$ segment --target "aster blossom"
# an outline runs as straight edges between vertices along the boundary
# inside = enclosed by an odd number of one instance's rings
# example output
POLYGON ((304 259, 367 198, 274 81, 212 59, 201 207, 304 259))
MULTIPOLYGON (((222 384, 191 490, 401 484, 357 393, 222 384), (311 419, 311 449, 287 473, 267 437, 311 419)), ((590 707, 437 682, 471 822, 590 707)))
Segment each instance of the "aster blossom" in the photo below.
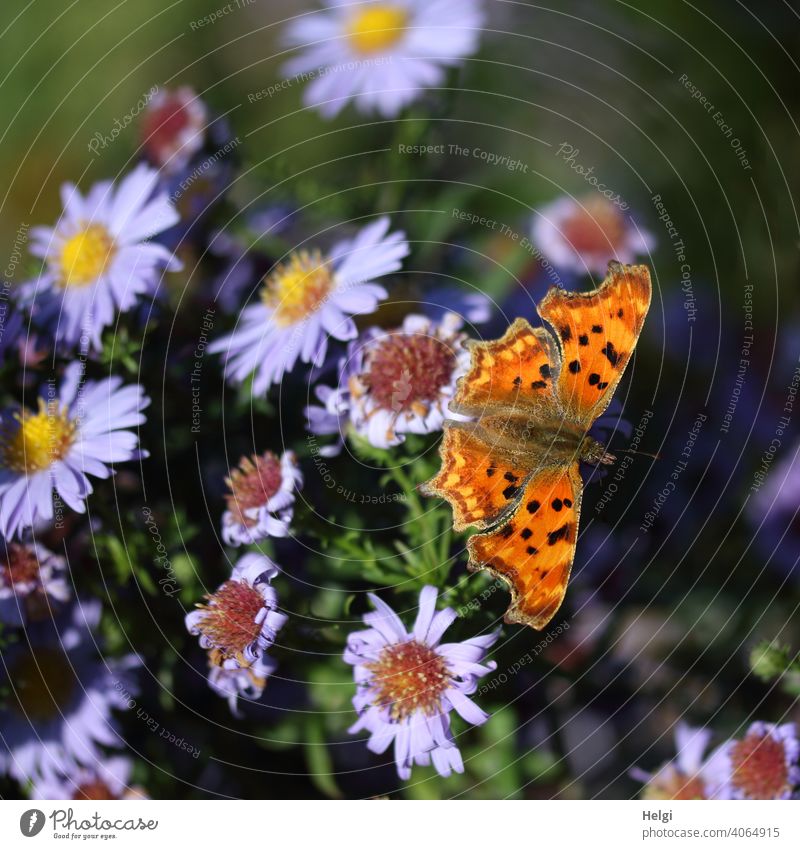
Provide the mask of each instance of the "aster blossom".
POLYGON ((222 536, 228 545, 249 545, 268 537, 285 537, 289 531, 296 491, 302 484, 303 479, 293 451, 285 451, 281 457, 269 452, 242 459, 226 480, 229 491, 225 497, 228 509, 222 515, 222 536))
POLYGON ((55 607, 70 600, 72 594, 70 584, 67 579, 67 566, 65 558, 55 554, 39 544, 26 542, 11 543, 0 540, 0 624, 12 626, 24 625, 29 622, 52 616, 55 607))
POLYGON ((656 243, 649 232, 638 227, 619 205, 599 194, 578 198, 564 196, 537 210, 532 227, 532 242, 541 254, 557 268, 581 274, 592 273, 602 276, 606 274, 610 258, 624 264, 632 264, 638 256, 649 254, 656 243))
POLYGON ((301 53, 285 65, 286 76, 318 74, 303 92, 305 105, 318 109, 324 118, 333 118, 351 99, 359 111, 391 117, 419 97, 423 90, 443 84, 447 68, 458 65, 476 51, 483 21, 482 4, 477 0, 370 0, 363 2, 325 1, 326 10, 296 18, 288 29, 287 40, 290 45, 301 48, 301 53))
POLYGON ((265 653, 274 643, 278 632, 289 618, 279 611, 277 594, 270 582, 279 572, 277 567, 267 556, 251 552, 243 556, 234 567, 230 578, 222 584, 191 612, 185 618, 186 629, 193 635, 198 636, 201 647, 208 650, 209 672, 209 684, 215 692, 228 698, 231 708, 235 713, 237 697, 257 698, 262 694, 268 674, 275 669, 265 653))
POLYGON ((373 445, 385 449, 402 443, 408 433, 425 434, 441 430, 445 417, 462 418, 447 409, 456 389, 457 382, 469 366, 470 355, 464 344, 468 337, 461 331, 462 319, 453 313, 446 313, 438 322, 423 316, 408 315, 399 329, 391 331, 370 329, 348 347, 348 356, 340 365, 338 388, 319 386, 314 390, 322 405, 310 405, 306 410, 309 430, 316 435, 340 434, 340 441, 334 446, 325 446, 326 454, 336 453, 341 444, 341 436, 348 425, 373 445))
POLYGON ((706 772, 705 755, 711 740, 712 732, 708 729, 692 727, 681 721, 675 728, 675 740, 676 758, 660 767, 651 774, 635 767, 631 772, 631 776, 645 784, 641 798, 648 800, 673 799, 709 799, 710 793, 706 772))
POLYGON ((758 799, 783 800, 790 799, 800 783, 800 741, 795 723, 775 724, 758 721, 751 723, 743 738, 726 741, 710 756, 707 767, 714 798, 747 800, 758 799))
POLYGON ((370 735, 367 747, 379 755, 393 744, 396 767, 401 780, 410 779, 412 765, 433 765, 439 774, 447 778, 452 772, 463 772, 463 762, 450 728, 450 714, 454 710, 467 722, 480 726, 489 716, 468 697, 477 690, 477 680, 497 668, 494 662, 485 660, 486 653, 499 636, 497 632, 454 643, 441 643, 442 635, 458 616, 450 607, 436 612, 437 589, 427 585, 420 593, 419 610, 414 626, 409 633, 393 609, 374 594, 369 596, 376 610, 363 616, 367 629, 350 633, 343 661, 353 666, 357 692, 352 702, 359 717, 349 732, 367 731, 370 735))
POLYGON ((49 382, 43 390, 36 410, 12 409, 0 414, 0 533, 9 540, 26 528, 54 520, 54 508, 61 511, 64 504, 77 512, 84 512, 86 498, 93 492, 89 476, 105 479, 112 474, 112 464, 148 456, 138 449, 138 436, 130 429, 146 421, 142 411, 150 403, 139 384, 123 386, 121 378, 113 377, 98 381, 83 381, 82 364, 75 362, 66 367, 59 392, 49 382))
POLYGON ((387 296, 387 290, 371 281, 398 270, 409 250, 403 232, 389 233, 389 217, 382 217, 359 231, 354 238, 338 242, 326 256, 317 250, 296 252, 269 273, 260 291, 260 303, 248 305, 241 313, 239 324, 232 333, 209 346, 210 353, 223 353, 227 378, 239 383, 253 375, 252 390, 254 394, 262 394, 294 367, 298 360, 320 366, 327 352, 328 337, 347 342, 358 334, 352 316, 373 313, 379 302, 387 296))
POLYGON ((121 747, 122 740, 112 711, 130 707, 130 694, 137 691, 130 672, 142 665, 137 655, 98 660, 95 655, 96 637, 101 611, 99 601, 77 602, 63 619, 39 623, 26 629, 27 641, 16 643, 3 653, 3 663, 0 667, 0 686, 10 694, 0 712, 0 771, 23 783, 71 773, 79 765, 90 766, 103 759, 102 747, 121 747))
POLYGON ((21 285, 22 297, 28 304, 36 321, 47 326, 61 347, 100 350, 102 330, 113 323, 117 312, 126 312, 136 304, 139 295, 155 293, 162 272, 178 270, 182 265, 168 249, 149 239, 177 223, 179 218, 166 193, 157 191, 158 172, 142 163, 122 179, 116 189, 110 180, 95 184, 85 197, 71 182, 61 187, 63 214, 55 226, 31 228, 30 253, 45 261, 39 279, 21 285))

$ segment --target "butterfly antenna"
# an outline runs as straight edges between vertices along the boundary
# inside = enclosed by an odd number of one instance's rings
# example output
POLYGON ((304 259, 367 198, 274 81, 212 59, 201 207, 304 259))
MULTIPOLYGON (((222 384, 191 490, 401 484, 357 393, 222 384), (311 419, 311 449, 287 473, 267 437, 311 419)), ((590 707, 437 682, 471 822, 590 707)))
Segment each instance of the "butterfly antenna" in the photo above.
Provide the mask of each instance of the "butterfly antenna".
POLYGON ((651 458, 651 459, 660 460, 661 458, 659 454, 654 454, 646 452, 629 449, 617 449, 618 453, 626 453, 635 455, 639 455, 651 458))

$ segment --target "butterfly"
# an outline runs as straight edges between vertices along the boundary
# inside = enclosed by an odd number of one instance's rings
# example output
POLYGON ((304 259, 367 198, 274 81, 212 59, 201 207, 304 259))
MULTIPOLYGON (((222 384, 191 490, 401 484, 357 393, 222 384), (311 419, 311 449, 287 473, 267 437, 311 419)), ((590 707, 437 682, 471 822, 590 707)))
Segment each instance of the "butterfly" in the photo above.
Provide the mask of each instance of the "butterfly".
POLYGON ((471 362, 467 372, 459 381, 449 410, 470 420, 445 422, 439 473, 420 488, 424 494, 442 497, 452 505, 454 530, 461 531, 473 526, 481 531, 468 539, 469 571, 484 569, 508 584, 512 598, 504 621, 544 629, 563 602, 575 552, 583 487, 579 463, 611 464, 615 459, 600 442, 587 435, 590 428, 607 407, 636 346, 651 300, 651 285, 648 267, 610 262, 606 278, 597 289, 587 292, 569 292, 553 287, 537 307, 538 315, 553 328, 533 327, 525 318, 517 318, 498 341, 470 341, 471 362))

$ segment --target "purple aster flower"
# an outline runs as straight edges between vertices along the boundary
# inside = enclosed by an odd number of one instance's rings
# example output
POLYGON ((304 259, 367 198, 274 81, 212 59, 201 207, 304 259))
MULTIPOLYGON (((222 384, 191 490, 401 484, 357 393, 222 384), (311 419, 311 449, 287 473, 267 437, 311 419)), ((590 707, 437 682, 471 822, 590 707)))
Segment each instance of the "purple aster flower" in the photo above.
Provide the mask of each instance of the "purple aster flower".
MULTIPOLYGON (((342 364, 338 388, 317 387, 316 394, 324 406, 312 405, 306 409, 309 430, 316 435, 341 434, 347 424, 376 447, 386 448, 400 444, 408 433, 426 434, 440 430, 446 417, 463 418, 448 411, 458 378, 469 368, 470 354, 463 344, 468 338, 461 331, 462 319, 448 312, 439 323, 418 315, 407 316, 399 330, 389 331, 371 329, 349 347, 347 360, 342 364)), ((337 446, 327 446, 328 454, 335 453, 337 446)))
POLYGON ((645 784, 641 798, 648 800, 683 799, 706 799, 710 798, 705 772, 704 756, 712 735, 711 731, 700 728, 692 728, 680 721, 675 729, 675 743, 677 755, 674 760, 665 764, 653 773, 649 773, 637 768, 631 769, 631 776, 645 784))
POLYGON ((462 60, 476 51, 483 20, 480 0, 369 0, 351 3, 340 0, 325 0, 326 10, 297 18, 288 29, 288 42, 304 50, 284 68, 287 76, 315 74, 316 78, 305 89, 304 103, 319 109, 324 118, 333 118, 352 98, 360 111, 391 117, 417 98, 427 88, 442 85, 447 68, 461 64, 462 60))
POLYGON ((751 724, 742 740, 730 740, 720 746, 710 757, 707 769, 712 787, 713 798, 730 799, 762 799, 781 800, 790 799, 800 783, 800 768, 797 763, 800 756, 800 744, 795 723, 777 725, 758 721, 751 724))
POLYGON ((85 512, 85 499, 93 491, 88 476, 108 478, 113 471, 110 465, 148 455, 138 450, 138 436, 129 429, 146 421, 141 411, 150 403, 139 384, 123 386, 119 377, 83 383, 82 365, 76 362, 67 366, 59 393, 49 381, 42 392, 37 410, 17 409, 0 414, 0 533, 9 540, 26 528, 53 520, 54 513, 53 489, 56 493, 55 508, 64 503, 77 512, 85 512))
POLYGON ((288 261, 276 267, 267 277, 261 290, 260 303, 247 306, 242 312, 240 322, 234 332, 212 344, 209 351, 224 354, 227 378, 240 383, 253 374, 252 392, 260 395, 292 369, 298 360, 320 366, 327 351, 328 337, 345 341, 355 338, 357 333, 352 316, 374 312, 378 303, 388 295, 383 288, 371 281, 397 270, 409 250, 403 232, 389 233, 389 217, 383 217, 358 232, 354 239, 339 242, 326 257, 318 251, 302 251, 292 254, 288 261))
POLYGON ((200 646, 209 651, 209 684, 218 694, 227 697, 234 713, 237 695, 256 698, 261 694, 268 674, 274 670, 271 663, 264 655, 289 617, 278 611, 277 595, 270 582, 279 572, 277 566, 266 556, 256 553, 248 553, 241 558, 233 569, 230 579, 226 581, 213 593, 206 596, 206 603, 197 605, 198 609, 187 614, 185 621, 189 633, 200 637, 200 646))
POLYGON ((111 757, 87 766, 75 766, 65 774, 47 776, 35 781, 31 787, 30 798, 45 800, 140 800, 149 798, 143 788, 129 784, 133 763, 128 757, 111 757))
POLYGON ((396 766, 401 779, 409 780, 413 764, 434 766, 439 774, 447 778, 452 771, 463 772, 463 762, 450 728, 450 714, 453 709, 465 720, 474 725, 482 725, 489 717, 468 697, 476 691, 478 679, 497 668, 493 661, 485 661, 486 650, 497 640, 498 632, 472 638, 459 643, 441 644, 442 635, 458 616, 450 607, 436 613, 437 589, 427 585, 420 593, 419 610, 412 632, 407 632, 401 620, 389 606, 372 593, 370 598, 376 610, 362 617, 369 628, 349 634, 343 660, 353 666, 357 692, 352 702, 360 718, 350 729, 351 734, 364 730, 369 731, 368 749, 380 755, 393 743, 396 766))
POLYGON ((238 466, 225 481, 230 491, 225 497, 228 508, 222 516, 222 534, 226 544, 234 546, 252 544, 267 537, 283 537, 288 535, 296 491, 302 484, 303 479, 293 451, 286 451, 280 458, 271 452, 241 459, 238 466))
POLYGON ((597 193, 577 199, 565 196, 538 210, 533 225, 532 239, 535 246, 554 266, 580 273, 594 273, 604 277, 610 257, 624 264, 633 263, 638 255, 649 254, 655 243, 653 236, 638 227, 616 204, 597 193))
POLYGON ((61 187, 63 214, 54 228, 42 227, 32 228, 30 252, 46 262, 39 279, 23 284, 22 293, 37 319, 51 328, 57 343, 86 350, 90 345, 100 351, 102 330, 113 323, 116 313, 131 310, 139 295, 155 293, 162 270, 177 270, 182 266, 169 250, 149 239, 175 224, 179 218, 165 193, 155 193, 159 172, 140 164, 114 188, 110 180, 95 184, 85 197, 69 182, 61 187))
POLYGON ((65 622, 55 620, 31 626, 25 633, 27 639, 4 650, 0 667, 0 688, 8 690, 9 695, 0 711, 0 771, 23 783, 70 773, 77 764, 91 766, 104 758, 100 746, 119 747, 122 742, 111 711, 129 707, 135 687, 129 673, 142 664, 136 654, 117 659, 97 660, 95 636, 100 620, 100 604, 96 600, 75 604, 65 622))
POLYGON ((11 626, 24 626, 29 622, 51 617, 57 605, 69 601, 72 595, 70 585, 67 579, 67 567, 65 558, 52 553, 42 546, 35 543, 11 543, 0 540, 0 623, 11 626))

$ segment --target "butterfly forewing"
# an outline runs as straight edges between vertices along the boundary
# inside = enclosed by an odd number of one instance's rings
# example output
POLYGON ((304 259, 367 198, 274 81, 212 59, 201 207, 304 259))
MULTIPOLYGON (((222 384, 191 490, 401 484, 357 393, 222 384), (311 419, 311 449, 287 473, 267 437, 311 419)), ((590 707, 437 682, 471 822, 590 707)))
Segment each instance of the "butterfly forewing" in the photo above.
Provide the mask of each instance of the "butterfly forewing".
POLYGON ((552 289, 539 305, 538 312, 554 329, 559 341, 563 363, 557 384, 558 399, 567 416, 588 428, 607 406, 636 346, 651 299, 651 286, 649 272, 645 266, 623 266, 611 262, 608 275, 599 289, 584 293, 552 289))
POLYGON ((556 408, 554 387, 560 368, 558 349, 552 335, 543 328, 532 328, 525 319, 517 318, 501 339, 487 342, 471 342, 472 362, 468 372, 459 382, 454 399, 450 406, 451 411, 478 416, 497 407, 532 411, 556 408))

